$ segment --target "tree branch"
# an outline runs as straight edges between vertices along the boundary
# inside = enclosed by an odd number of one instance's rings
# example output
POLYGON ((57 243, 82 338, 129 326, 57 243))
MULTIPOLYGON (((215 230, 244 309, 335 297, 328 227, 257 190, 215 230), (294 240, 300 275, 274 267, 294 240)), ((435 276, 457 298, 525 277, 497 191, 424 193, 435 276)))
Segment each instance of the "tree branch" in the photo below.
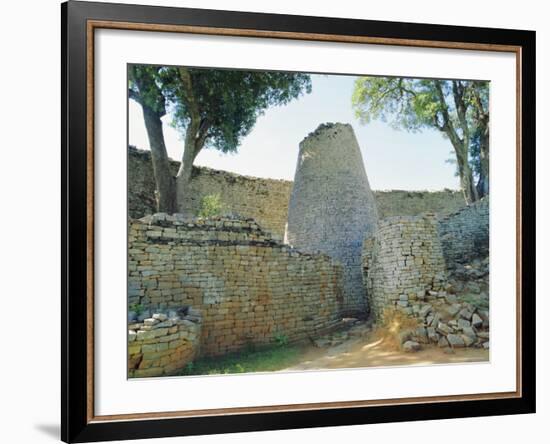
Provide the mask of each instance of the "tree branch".
POLYGON ((185 94, 183 98, 186 102, 188 106, 191 120, 196 122, 197 127, 200 121, 200 114, 199 107, 194 94, 191 76, 190 71, 186 68, 178 68, 179 74, 185 94))
POLYGON ((142 104, 141 98, 139 94, 134 90, 130 88, 129 87, 128 92, 129 98, 135 101, 140 104, 142 104))
POLYGON ((434 80, 436 90, 440 106, 443 119, 443 123, 442 127, 449 137, 452 143, 455 147, 455 149, 462 146, 462 140, 458 135, 451 120, 449 115, 448 106, 445 100, 441 85, 441 81, 437 80, 434 80))

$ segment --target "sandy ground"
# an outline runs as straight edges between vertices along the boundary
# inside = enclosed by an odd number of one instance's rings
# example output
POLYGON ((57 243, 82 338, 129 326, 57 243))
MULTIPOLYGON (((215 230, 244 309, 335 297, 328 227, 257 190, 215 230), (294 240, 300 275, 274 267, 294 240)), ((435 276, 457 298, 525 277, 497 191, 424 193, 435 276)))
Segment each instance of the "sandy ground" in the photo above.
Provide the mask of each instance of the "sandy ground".
POLYGON ((303 362, 282 371, 289 371, 323 369, 369 367, 442 364, 489 361, 489 350, 473 348, 457 349, 452 353, 447 353, 442 349, 435 346, 426 346, 420 351, 408 353, 397 349, 385 339, 366 337, 368 338, 351 339, 339 345, 321 349, 312 346, 305 351, 303 362))

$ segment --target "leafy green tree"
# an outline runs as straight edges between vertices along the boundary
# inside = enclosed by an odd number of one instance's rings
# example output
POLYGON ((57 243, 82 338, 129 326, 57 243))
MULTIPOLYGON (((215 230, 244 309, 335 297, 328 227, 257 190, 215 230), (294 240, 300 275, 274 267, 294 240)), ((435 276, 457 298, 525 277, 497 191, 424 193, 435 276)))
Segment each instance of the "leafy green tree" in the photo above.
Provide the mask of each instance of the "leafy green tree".
POLYGON ((356 80, 352 101, 353 107, 357 116, 365 124, 375 119, 390 120, 394 127, 414 132, 427 128, 435 128, 450 140, 455 152, 457 169, 463 193, 467 203, 473 202, 489 193, 489 86, 487 82, 475 81, 372 77, 361 77, 356 80))
MULTIPOLYGON (((142 90, 139 83, 130 76, 130 88, 141 100, 154 105, 157 110, 168 110, 173 124, 184 136, 184 145, 181 166, 175 179, 175 199, 177 211, 184 212, 184 200, 192 172, 193 164, 197 156, 204 147, 212 148, 226 153, 236 151, 243 137, 247 135, 253 127, 258 117, 269 107, 286 104, 303 94, 311 92, 311 80, 309 75, 297 73, 247 71, 177 67, 138 67, 134 68, 149 75, 149 83, 140 82, 146 87, 142 90)), ((159 163, 159 174, 172 177, 168 166, 159 163)), ((149 139, 152 151, 155 140, 149 139)), ((160 143, 155 143, 155 149, 162 148, 160 143)), ((150 118, 144 113, 144 120, 150 118)))

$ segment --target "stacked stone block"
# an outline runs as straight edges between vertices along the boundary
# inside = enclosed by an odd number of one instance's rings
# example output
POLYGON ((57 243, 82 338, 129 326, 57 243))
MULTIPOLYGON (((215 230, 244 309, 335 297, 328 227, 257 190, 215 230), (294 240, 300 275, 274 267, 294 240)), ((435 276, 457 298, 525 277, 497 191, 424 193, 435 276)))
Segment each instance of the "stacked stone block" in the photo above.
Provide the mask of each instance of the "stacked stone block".
MULTIPOLYGON (((233 214, 255 219, 264 229, 272 233, 273 237, 282 241, 287 220, 288 210, 288 204, 292 182, 283 180, 250 177, 203 167, 194 167, 192 177, 183 207, 183 213, 190 217, 197 216, 204 196, 219 194, 224 207, 224 213, 233 214)), ((129 194, 129 212, 131 217, 139 218, 156 212, 155 199, 155 185, 150 153, 129 147, 129 164, 128 172, 129 194)), ((171 161, 171 166, 175 176, 179 167, 179 162, 171 161)))
MULTIPOLYGON (((219 193, 228 212, 255 219, 263 228, 269 231, 277 238, 283 238, 288 214, 288 206, 293 183, 292 181, 250 177, 204 167, 195 167, 191 184, 193 194, 189 194, 186 204, 188 213, 196 215, 204 196, 219 193)), ((377 204, 379 216, 383 218, 400 215, 416 215, 426 212, 434 212, 442 215, 457 211, 464 206, 464 199, 461 192, 448 190, 438 191, 416 191, 390 190, 388 191, 373 191, 377 204)), ((128 152, 128 203, 130 216, 136 219, 156 212, 155 199, 155 184, 151 160, 149 151, 139 150, 130 146, 128 152)), ((175 176, 179 168, 179 162, 171 161, 172 170, 175 176)))
POLYGON ((251 345, 269 345, 282 336, 291 342, 314 337, 338 325, 342 304, 342 268, 327 255, 302 253, 274 240, 270 234, 262 230, 254 220, 233 218, 187 219, 181 215, 156 214, 139 220, 131 220, 129 224, 129 306, 139 306, 154 309, 166 309, 191 306, 202 312, 202 327, 200 343, 201 356, 212 356, 237 351, 251 345))
POLYGON ((194 359, 199 349, 201 325, 201 313, 186 306, 177 312, 172 310, 167 313, 157 312, 150 317, 140 320, 130 320, 128 328, 128 377, 149 377, 173 375, 194 359))
POLYGON ((446 262, 449 268, 454 268, 454 264, 462 264, 476 258, 484 258, 488 256, 489 252, 489 197, 487 196, 481 200, 463 208, 456 212, 442 218, 439 223, 439 233, 446 262))
POLYGON ((384 313, 388 308, 401 310, 407 314, 413 314, 412 306, 424 300, 428 296, 434 296, 444 289, 446 278, 445 264, 438 236, 437 222, 434 214, 425 214, 421 216, 408 216, 387 218, 379 222, 377 231, 372 235, 367 237, 364 242, 362 260, 364 281, 372 312, 376 320, 383 320, 384 313))
POLYGON ((367 305, 362 282, 361 259, 362 242, 366 234, 370 233, 375 229, 378 218, 376 203, 367 178, 361 153, 351 125, 338 123, 321 125, 300 143, 299 155, 289 207, 286 239, 288 243, 302 251, 312 252, 320 251, 339 261, 343 265, 344 307, 345 312, 367 312, 367 305))

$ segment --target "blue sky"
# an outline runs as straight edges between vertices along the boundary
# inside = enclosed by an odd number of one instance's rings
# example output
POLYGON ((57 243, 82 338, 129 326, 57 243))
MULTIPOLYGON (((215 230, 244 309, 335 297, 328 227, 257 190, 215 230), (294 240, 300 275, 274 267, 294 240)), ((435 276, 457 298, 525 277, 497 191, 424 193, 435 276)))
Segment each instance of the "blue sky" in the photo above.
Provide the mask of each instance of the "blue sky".
MULTIPOLYGON (((355 118, 351 105, 351 98, 355 77, 331 75, 312 75, 312 93, 301 97, 285 106, 269 108, 258 120, 251 132, 243 141, 237 154, 224 154, 212 149, 203 149, 196 159, 195 164, 251 176, 293 180, 300 141, 322 123, 331 122, 351 123, 356 133, 371 186, 375 190, 401 189, 406 190, 440 190, 444 188, 459 189, 458 178, 454 176, 455 167, 445 162, 451 155, 452 145, 436 130, 425 130, 420 133, 411 133, 394 129, 387 123, 378 121, 363 125, 355 118)), ((149 149, 141 108, 134 101, 130 101, 129 114, 129 143, 143 149, 149 149)), ((165 116, 164 132, 168 153, 171 158, 180 160, 183 150, 182 136, 169 125, 170 118, 165 116)))

